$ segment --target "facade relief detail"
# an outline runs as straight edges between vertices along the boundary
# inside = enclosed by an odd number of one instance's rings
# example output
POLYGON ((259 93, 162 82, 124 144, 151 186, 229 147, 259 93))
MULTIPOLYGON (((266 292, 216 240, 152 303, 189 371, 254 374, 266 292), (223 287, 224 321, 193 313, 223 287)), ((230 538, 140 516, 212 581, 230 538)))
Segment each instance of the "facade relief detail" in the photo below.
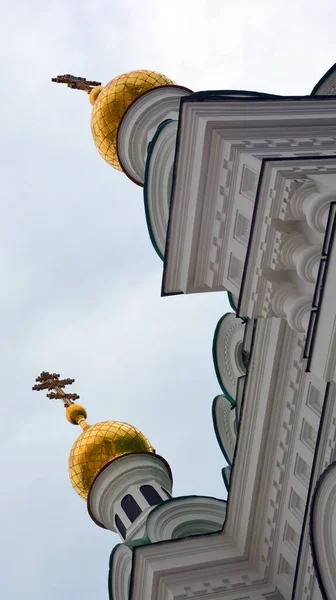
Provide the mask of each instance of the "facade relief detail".
MULTIPOLYGON (((285 319, 293 330, 299 333, 307 333, 320 264, 323 257, 323 246, 331 203, 336 200, 336 192, 331 189, 320 193, 315 181, 307 179, 293 180, 283 179, 281 186, 281 195, 269 184, 256 208, 256 224, 250 240, 250 254, 247 258, 254 270, 245 275, 246 279, 242 284, 250 296, 249 309, 247 303, 240 311, 240 315, 252 318, 277 316, 285 319)), ((281 181, 281 177, 276 167, 270 166, 268 178, 276 178, 281 181)), ((322 185, 321 189, 326 189, 328 185, 322 185)))
POLYGON ((286 283, 279 284, 274 293, 272 299, 272 307, 274 315, 280 317, 285 318, 292 329, 300 333, 303 333, 307 331, 312 300, 311 296, 300 296, 296 291, 292 284, 285 282, 286 283))
POLYGON ((327 221, 330 203, 336 200, 336 192, 332 191, 328 191, 323 193, 319 193, 315 183, 311 181, 308 181, 303 184, 290 196, 289 207, 292 218, 296 220, 306 220, 307 224, 314 230, 320 233, 324 233, 327 225, 327 221))

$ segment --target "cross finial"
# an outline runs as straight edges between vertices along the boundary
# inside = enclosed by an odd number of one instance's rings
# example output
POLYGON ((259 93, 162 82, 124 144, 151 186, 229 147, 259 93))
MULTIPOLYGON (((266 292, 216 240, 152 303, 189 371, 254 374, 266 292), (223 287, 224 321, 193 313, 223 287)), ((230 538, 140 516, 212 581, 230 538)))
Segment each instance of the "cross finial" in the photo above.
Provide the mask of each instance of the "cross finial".
POLYGON ((50 373, 42 371, 40 375, 36 379, 37 384, 34 385, 32 389, 39 391, 44 390, 48 390, 47 397, 51 399, 58 399, 62 400, 65 407, 71 406, 76 400, 80 398, 79 394, 73 393, 65 393, 63 388, 74 383, 74 379, 67 378, 61 380, 59 374, 55 373, 50 374, 50 373))
POLYGON ((68 74, 64 75, 59 75, 56 77, 51 79, 52 82, 61 83, 66 84, 69 88, 73 89, 77 89, 85 91, 89 94, 93 88, 101 85, 101 82, 93 81, 89 81, 84 78, 75 76, 68 74))

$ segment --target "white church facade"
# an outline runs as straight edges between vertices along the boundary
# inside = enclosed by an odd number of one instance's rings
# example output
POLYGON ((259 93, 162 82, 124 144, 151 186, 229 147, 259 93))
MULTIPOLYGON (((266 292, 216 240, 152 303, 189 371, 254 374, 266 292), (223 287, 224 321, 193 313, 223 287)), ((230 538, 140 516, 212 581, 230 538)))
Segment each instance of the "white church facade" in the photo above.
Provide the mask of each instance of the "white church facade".
POLYGON ((171 498, 170 468, 159 455, 130 451, 108 462, 95 476, 87 498, 89 513, 98 524, 120 533, 124 541, 113 550, 110 563, 109 600, 336 600, 336 199, 336 64, 307 96, 285 97, 242 91, 191 92, 185 88, 165 83, 138 95, 127 108, 117 129, 116 144, 119 167, 143 189, 148 231, 155 250, 163 261, 162 295, 217 292, 228 292, 232 310, 221 318, 214 333, 213 358, 220 392, 212 404, 214 430, 223 455, 223 486, 228 494, 227 501, 203 497, 171 498), (140 507, 130 517, 122 506, 126 491, 140 507))

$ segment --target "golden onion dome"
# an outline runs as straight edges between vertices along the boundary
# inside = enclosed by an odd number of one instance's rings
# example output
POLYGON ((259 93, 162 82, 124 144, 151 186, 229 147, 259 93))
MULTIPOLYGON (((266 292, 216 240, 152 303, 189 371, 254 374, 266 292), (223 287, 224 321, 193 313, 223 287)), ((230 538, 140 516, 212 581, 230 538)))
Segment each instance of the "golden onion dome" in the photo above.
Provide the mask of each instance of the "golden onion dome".
MULTIPOLYGON (((88 496, 90 488, 95 478, 104 467, 113 460, 126 454, 143 452, 148 453, 154 453, 155 451, 146 437, 136 428, 126 423, 113 421, 104 421, 91 426, 85 423, 85 427, 83 432, 75 442, 72 447, 69 459, 69 473, 71 482, 75 490, 82 498, 86 500, 88 496)), ((75 411, 78 405, 74 404, 70 408, 75 411)), ((83 427, 83 423, 79 424, 83 427)))
POLYGON ((93 105, 91 121, 91 128, 93 137, 97 148, 102 157, 114 168, 121 171, 123 170, 118 157, 117 148, 117 135, 119 126, 127 110, 131 104, 143 94, 155 88, 170 85, 175 85, 175 83, 163 74, 154 71, 144 70, 138 70, 123 74, 113 79, 104 87, 100 86, 94 87, 90 93, 90 100, 93 105))
POLYGON ((147 438, 136 428, 124 422, 110 421, 101 422, 91 426, 86 421, 87 414, 85 408, 75 401, 80 398, 78 394, 64 392, 65 387, 72 384, 75 380, 70 378, 60 379, 60 374, 43 371, 36 379, 36 384, 32 387, 35 391, 48 390, 47 397, 61 400, 66 408, 66 417, 70 423, 81 426, 83 432, 72 446, 69 459, 69 472, 71 481, 75 490, 83 499, 87 499, 91 485, 98 474, 105 466, 118 457, 132 453, 156 453, 147 438))

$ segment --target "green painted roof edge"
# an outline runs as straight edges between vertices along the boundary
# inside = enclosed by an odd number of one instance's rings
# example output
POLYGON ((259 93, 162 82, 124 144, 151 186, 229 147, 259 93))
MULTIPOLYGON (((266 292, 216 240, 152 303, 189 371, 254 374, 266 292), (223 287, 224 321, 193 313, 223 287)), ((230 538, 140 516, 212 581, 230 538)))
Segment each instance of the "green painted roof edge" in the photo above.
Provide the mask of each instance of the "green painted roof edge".
POLYGON ((335 62, 321 78, 314 87, 311 93, 312 96, 316 96, 319 89, 322 85, 330 76, 336 69, 336 64, 335 62))
POLYGON ((212 350, 212 354, 215 372, 219 385, 227 399, 231 402, 232 405, 236 406, 235 400, 228 392, 222 379, 219 370, 216 351, 217 345, 217 339, 221 325, 224 319, 230 315, 236 315, 231 312, 227 312, 220 318, 216 326, 213 339, 212 350))
POLYGON ((173 119, 165 119, 158 127, 151 141, 148 146, 147 156, 146 160, 143 191, 144 203, 145 214, 147 226, 151 242, 156 252, 162 261, 164 260, 164 256, 160 250, 157 244, 152 228, 149 211, 148 202, 148 192, 147 188, 148 182, 148 175, 151 157, 154 149, 155 144, 161 132, 173 119))
POLYGON ((228 300, 231 307, 234 311, 236 314, 237 308, 233 300, 233 296, 232 292, 228 291, 227 292, 228 300))
POLYGON ((141 545, 143 545, 142 546, 151 544, 151 541, 146 537, 141 537, 143 538, 138 538, 132 541, 126 542, 124 542, 124 545, 128 546, 131 550, 135 547, 141 545))
MULTIPOLYGON (((224 467, 222 470, 222 476, 225 487, 227 491, 227 493, 229 493, 229 489, 230 485, 228 480, 227 479, 226 473, 225 471, 227 467, 224 467)), ((230 469, 231 471, 231 467, 229 464, 230 469)))
POLYGON ((245 90, 223 89, 225 90, 207 90, 196 92, 194 92, 187 97, 193 99, 193 101, 210 97, 227 96, 239 96, 247 98, 250 97, 266 98, 282 98, 279 95, 270 93, 245 90))
MULTIPOLYGON (((220 448, 225 459, 228 464, 228 466, 232 467, 233 462, 229 459, 226 451, 222 442, 219 432, 217 424, 216 410, 216 406, 219 399, 221 399, 221 395, 217 395, 213 400, 212 407, 212 417, 214 429, 217 441, 220 448)), ((231 410, 235 408, 234 406, 231 406, 231 410)), ((230 401, 228 397, 227 399, 230 401)))

